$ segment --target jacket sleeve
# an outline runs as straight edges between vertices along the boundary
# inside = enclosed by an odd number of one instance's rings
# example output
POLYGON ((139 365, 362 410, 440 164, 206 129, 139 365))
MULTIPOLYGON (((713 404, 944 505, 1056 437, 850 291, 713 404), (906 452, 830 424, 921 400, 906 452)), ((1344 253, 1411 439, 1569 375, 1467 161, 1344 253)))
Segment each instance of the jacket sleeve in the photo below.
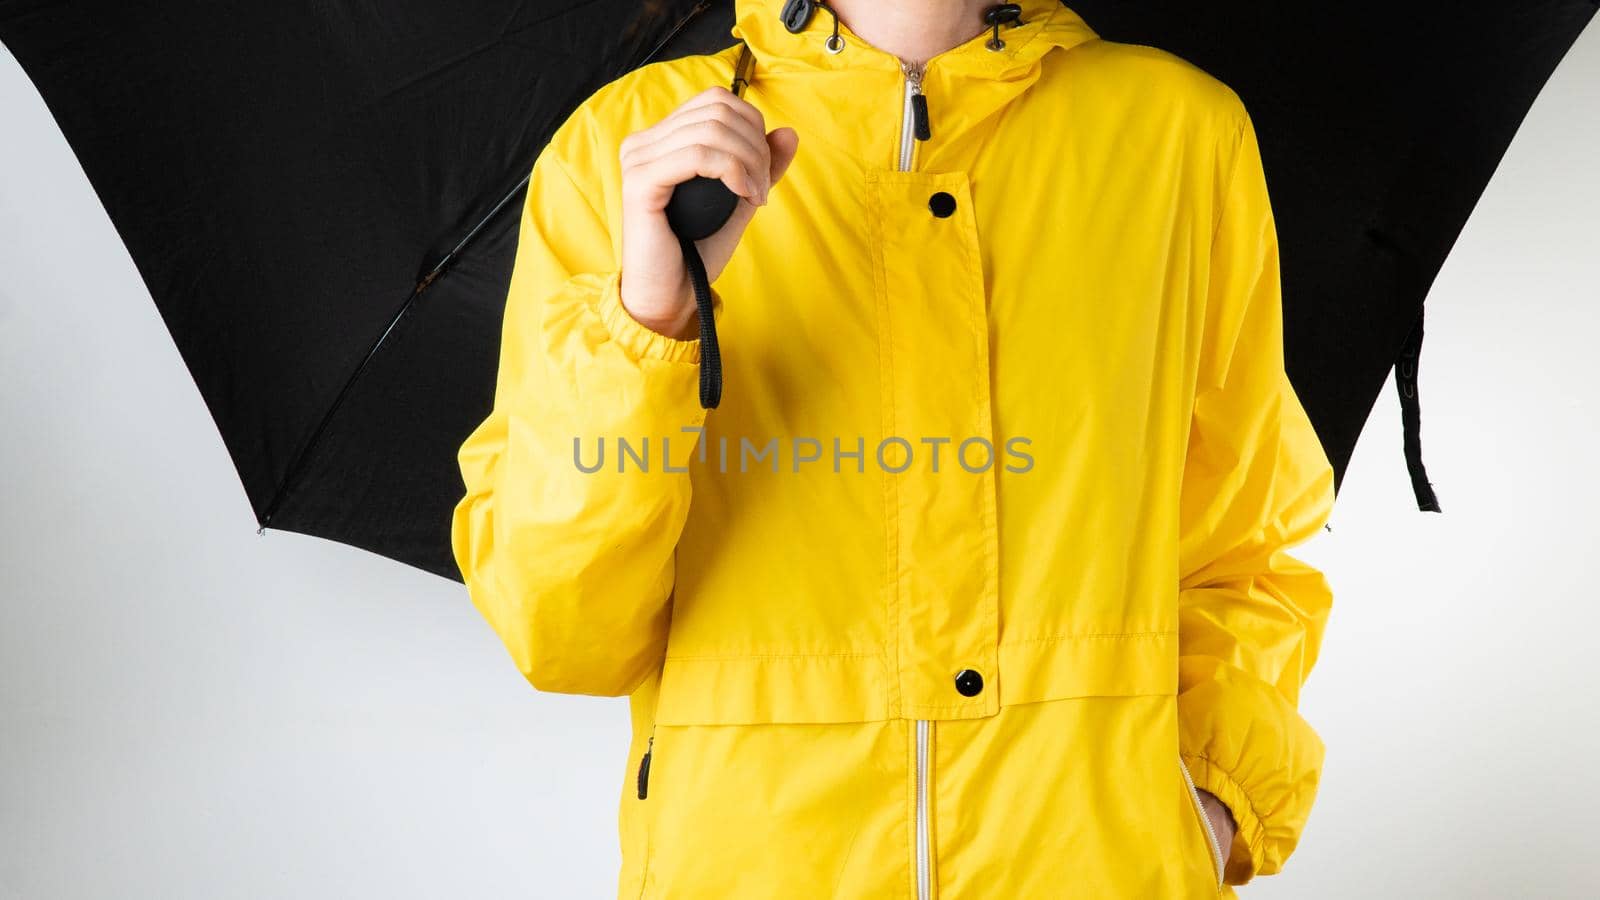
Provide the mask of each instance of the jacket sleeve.
POLYGON ((1228 805, 1239 827, 1225 866, 1225 881, 1236 885, 1279 870, 1297 842, 1312 805, 1323 758, 1323 742, 1297 711, 1298 692, 1316 658, 1333 596, 1323 574, 1285 551, 1314 534, 1327 520, 1333 501, 1333 470, 1286 374, 1284 366, 1278 244, 1255 132, 1242 107, 1237 142, 1213 242, 1195 395, 1182 482, 1180 509, 1179 717, 1180 754, 1198 785, 1228 805))
POLYGON ((697 434, 683 432, 705 422, 697 393, 699 342, 674 340, 636 323, 619 301, 620 266, 612 236, 621 225, 601 215, 600 165, 616 165, 616 148, 599 146, 579 128, 582 107, 551 140, 532 168, 505 310, 493 410, 466 439, 457 453, 466 493, 453 509, 452 550, 474 604, 498 634, 523 675, 540 690, 614 696, 629 693, 662 661, 674 574, 673 555, 690 503, 689 459, 697 434), (618 439, 646 452, 647 472, 630 456, 622 472, 618 439), (579 469, 593 467, 603 445, 603 465, 591 474, 579 469))

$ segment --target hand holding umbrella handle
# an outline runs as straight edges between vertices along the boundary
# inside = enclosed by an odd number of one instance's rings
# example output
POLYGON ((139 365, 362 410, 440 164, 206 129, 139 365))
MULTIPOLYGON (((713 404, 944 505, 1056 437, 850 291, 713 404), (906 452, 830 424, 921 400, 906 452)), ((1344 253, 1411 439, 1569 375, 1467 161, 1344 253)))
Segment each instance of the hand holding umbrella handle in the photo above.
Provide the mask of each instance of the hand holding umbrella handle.
MULTIPOLYGON (((739 197, 720 180, 698 175, 677 185, 665 209, 666 220, 682 246, 686 269, 695 295, 701 342, 700 378, 700 401, 703 408, 716 408, 720 402, 723 381, 719 345, 706 270, 695 243, 716 233, 731 218, 737 207, 739 197)), ((743 45, 729 91, 740 97, 753 65, 753 57, 747 45, 743 45)))
POLYGON ((719 343, 715 323, 708 277, 695 242, 710 236, 723 227, 735 210, 739 198, 722 181, 698 175, 676 186, 665 210, 668 223, 681 245, 686 268, 695 297, 701 344, 699 395, 702 408, 710 409, 719 406, 722 390, 722 374, 719 343))

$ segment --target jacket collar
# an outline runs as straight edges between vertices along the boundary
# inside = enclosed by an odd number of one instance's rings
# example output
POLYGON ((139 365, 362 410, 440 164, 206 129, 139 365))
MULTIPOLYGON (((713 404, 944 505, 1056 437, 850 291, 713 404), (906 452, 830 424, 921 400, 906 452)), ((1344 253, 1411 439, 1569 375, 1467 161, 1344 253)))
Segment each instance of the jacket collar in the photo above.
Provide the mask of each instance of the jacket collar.
MULTIPOLYGON (((790 33, 779 18, 785 0, 736 0, 733 36, 748 43, 755 58, 758 71, 781 72, 800 70, 880 69, 898 73, 901 65, 895 55, 866 43, 841 20, 838 30, 845 43, 843 51, 829 54, 824 43, 833 30, 835 17, 819 7, 802 33, 790 33)), ((1014 78, 1026 71, 1054 46, 1069 49, 1098 36, 1078 14, 1058 0, 1020 0, 1022 24, 1000 28, 1006 47, 997 51, 985 47, 992 34, 992 28, 931 58, 928 65, 950 75, 966 75, 1003 79, 1014 78)))
MULTIPOLYGON (((790 34, 779 19, 784 0, 736 0, 734 36, 747 42, 755 61, 748 97, 768 114, 768 125, 793 125, 800 132, 803 156, 810 142, 821 141, 872 168, 894 169, 900 139, 904 74, 896 55, 869 45, 840 22, 843 51, 829 54, 824 43, 833 30, 833 16, 819 9, 802 33, 790 34)), ((932 140, 919 145, 916 168, 933 171, 963 168, 969 164, 972 142, 960 140, 975 130, 987 130, 989 119, 1026 91, 1042 74, 1041 60, 1053 47, 1072 48, 1098 38, 1079 15, 1057 0, 1022 0, 1022 24, 1001 27, 1005 47, 995 52, 984 46, 993 33, 990 29, 928 59, 923 84, 932 120, 932 140)))

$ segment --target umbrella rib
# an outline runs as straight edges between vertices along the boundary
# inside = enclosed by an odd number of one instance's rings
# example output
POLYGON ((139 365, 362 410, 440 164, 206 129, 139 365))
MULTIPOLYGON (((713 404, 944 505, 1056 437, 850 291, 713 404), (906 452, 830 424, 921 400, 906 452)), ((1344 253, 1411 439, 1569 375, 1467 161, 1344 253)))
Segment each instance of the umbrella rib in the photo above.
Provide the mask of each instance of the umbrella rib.
POLYGON ((280 503, 297 481, 301 470, 352 387, 369 364, 386 338, 411 307, 425 285, 419 284, 411 293, 370 348, 363 359, 347 378, 333 402, 324 414, 310 437, 302 446, 271 499, 259 523, 258 534, 262 534, 269 525, 280 503))
MULTIPOLYGON (((516 186, 506 194, 421 278, 347 379, 314 430, 298 451, 271 498, 259 522, 258 535, 264 534, 279 506, 298 482, 301 472, 352 388, 396 326, 411 308, 418 297, 435 282, 498 214, 507 207, 511 200, 527 187, 531 176, 531 165, 516 186)), ((636 66, 625 66, 613 76, 613 80, 632 68, 651 62, 660 51, 695 18, 711 6, 713 0, 702 0, 670 29, 667 35, 652 48, 636 66)))

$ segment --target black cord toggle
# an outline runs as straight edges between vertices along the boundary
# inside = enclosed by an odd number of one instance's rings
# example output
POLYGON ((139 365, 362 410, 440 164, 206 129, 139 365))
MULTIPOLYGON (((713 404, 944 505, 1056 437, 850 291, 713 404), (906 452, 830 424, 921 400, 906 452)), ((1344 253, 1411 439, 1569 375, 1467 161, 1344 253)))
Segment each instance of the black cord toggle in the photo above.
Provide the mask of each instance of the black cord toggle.
POLYGON ((780 18, 786 28, 790 33, 797 34, 803 32, 813 18, 817 4, 812 0, 787 0, 780 13, 780 18))
POLYGON ((992 51, 998 51, 1006 47, 1005 43, 1000 37, 1000 29, 1002 24, 1007 24, 1013 27, 1021 24, 1021 5, 1013 3, 993 5, 984 11, 984 23, 993 28, 993 35, 985 46, 992 51))
POLYGON ((780 18, 787 30, 794 34, 800 34, 807 28, 819 8, 833 16, 833 25, 832 34, 825 40, 825 47, 829 53, 836 54, 842 51, 845 45, 840 32, 840 21, 836 12, 823 0, 787 0, 780 12, 780 18))

